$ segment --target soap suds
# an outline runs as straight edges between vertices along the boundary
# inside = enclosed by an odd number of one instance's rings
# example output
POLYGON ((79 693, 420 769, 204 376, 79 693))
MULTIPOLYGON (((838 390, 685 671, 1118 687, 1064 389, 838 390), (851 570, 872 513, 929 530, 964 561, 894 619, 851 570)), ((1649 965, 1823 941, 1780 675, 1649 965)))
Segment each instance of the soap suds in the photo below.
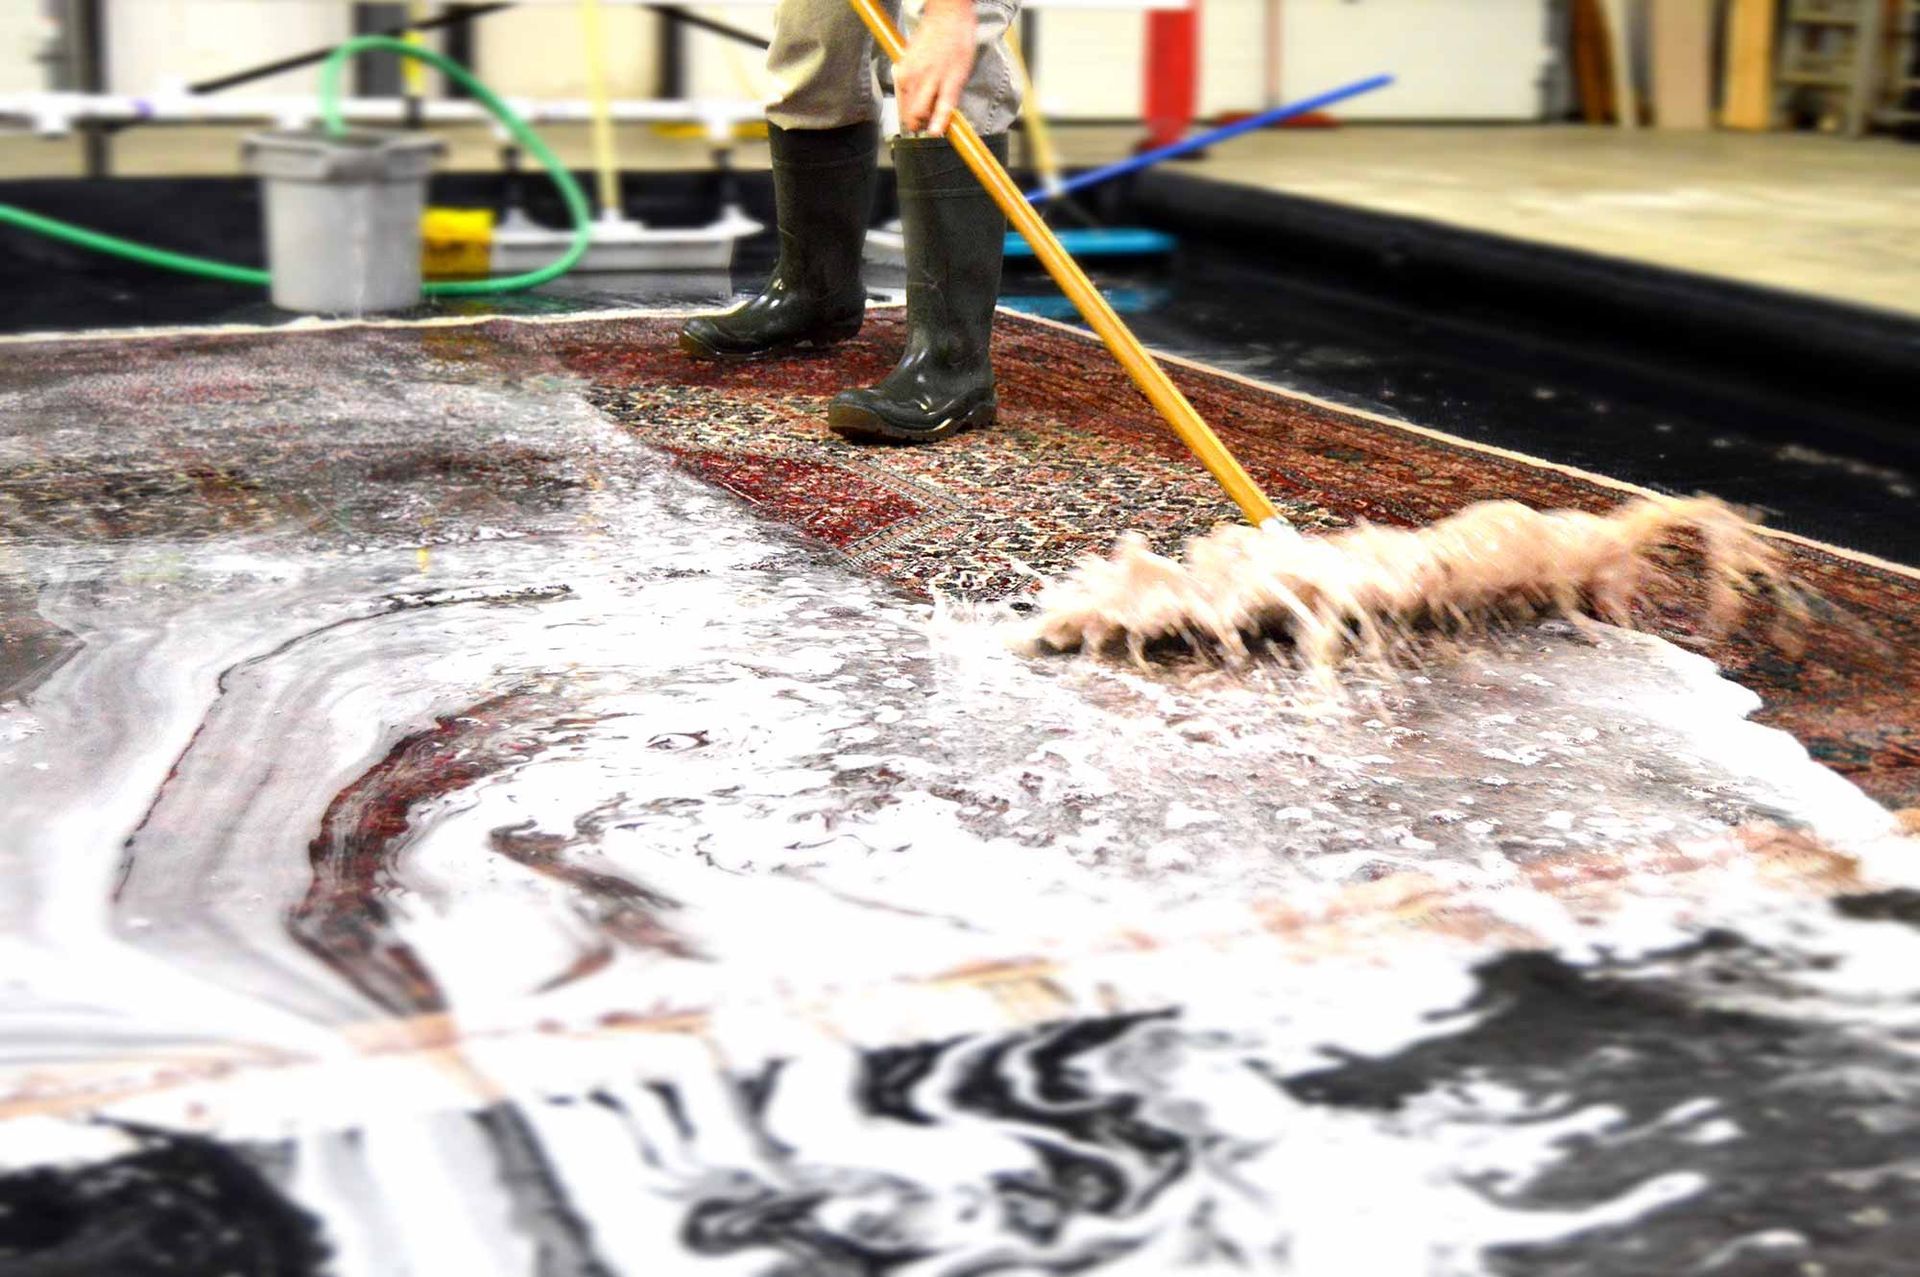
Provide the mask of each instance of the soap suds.
POLYGON ((1350 657, 1391 658, 1413 631, 1471 632, 1516 617, 1592 618, 1631 627, 1638 605, 1669 572, 1658 561, 1667 550, 1698 550, 1704 617, 1711 626, 1726 626, 1744 614, 1758 586, 1795 609, 1775 551, 1745 517, 1717 499, 1643 497, 1602 515, 1566 510, 1540 512, 1513 501, 1480 502, 1422 529, 1396 529, 1367 524, 1329 535, 1307 536, 1287 526, 1226 526, 1188 542, 1179 561, 1153 552, 1143 537, 1129 534, 1105 560, 1091 556, 1041 592, 1038 615, 1024 636, 1041 650, 1127 651, 1139 659, 1150 647, 1171 642, 1241 660, 1262 640, 1285 639, 1308 669, 1328 670, 1350 657))

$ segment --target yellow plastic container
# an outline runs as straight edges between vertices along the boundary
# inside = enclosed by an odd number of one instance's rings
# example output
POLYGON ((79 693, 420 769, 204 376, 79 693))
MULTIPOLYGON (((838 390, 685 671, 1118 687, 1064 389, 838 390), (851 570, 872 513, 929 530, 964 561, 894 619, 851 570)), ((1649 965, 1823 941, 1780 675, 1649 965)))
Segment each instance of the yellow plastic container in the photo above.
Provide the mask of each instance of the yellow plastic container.
POLYGON ((486 277, 491 271, 494 212, 489 209, 428 208, 422 217, 423 277, 433 279, 486 277))

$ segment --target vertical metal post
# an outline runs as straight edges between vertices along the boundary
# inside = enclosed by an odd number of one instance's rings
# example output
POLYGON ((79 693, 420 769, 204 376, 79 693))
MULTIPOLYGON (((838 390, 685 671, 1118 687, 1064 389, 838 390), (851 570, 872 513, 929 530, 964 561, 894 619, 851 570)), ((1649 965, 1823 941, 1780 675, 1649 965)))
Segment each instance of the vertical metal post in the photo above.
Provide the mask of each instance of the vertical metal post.
POLYGON ((657 75, 659 96, 663 98, 676 99, 685 97, 687 81, 685 31, 677 13, 663 12, 658 15, 657 75))
MULTIPOLYGON (((357 58, 353 68, 357 95, 371 97, 401 96, 403 90, 403 72, 400 58, 380 50, 357 58)), ((405 30, 409 21, 407 5, 389 0, 378 3, 363 1, 353 6, 353 32, 355 36, 405 30)))
MULTIPOLYGON (((105 91, 106 72, 104 46, 104 0, 67 0, 64 15, 66 59, 73 90, 84 93, 101 93, 105 91)), ((111 150, 108 135, 97 121, 83 121, 80 126, 83 143, 85 175, 90 178, 104 178, 111 174, 111 150)))
MULTIPOLYGON (((470 71, 474 69, 477 56, 477 42, 473 24, 480 11, 476 5, 469 3, 456 3, 447 5, 446 16, 450 23, 444 28, 443 51, 448 58, 470 71)), ((463 86, 449 82, 447 89, 448 96, 456 98, 471 98, 471 93, 463 86)))
MULTIPOLYGON (((1017 30, 1017 50, 1024 70, 1030 100, 1023 101, 1022 112, 1039 112, 1040 108, 1033 85, 1037 83, 1035 69, 1038 63, 1038 16, 1031 8, 1022 7, 1017 30)), ((1032 171, 1039 167, 1032 129, 1028 128, 1018 132, 1019 154, 1025 167, 1032 171)))

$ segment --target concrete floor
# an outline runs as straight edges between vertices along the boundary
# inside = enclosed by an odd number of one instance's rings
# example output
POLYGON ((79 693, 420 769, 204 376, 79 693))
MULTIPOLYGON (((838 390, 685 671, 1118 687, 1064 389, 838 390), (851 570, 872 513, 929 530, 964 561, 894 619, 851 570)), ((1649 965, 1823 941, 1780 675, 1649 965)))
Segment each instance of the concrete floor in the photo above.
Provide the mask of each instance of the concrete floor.
MULTIPOLYGON (((1581 127, 1369 127, 1271 132, 1226 143, 1186 171, 1362 207, 1920 316, 1920 147, 1889 141, 1852 142, 1823 136, 1637 132, 1581 127)), ((147 128, 128 131, 115 140, 115 170, 124 175, 235 172, 241 129, 147 128)), ((0 136, 0 177, 71 176, 82 172, 78 141, 0 136)), ((670 140, 638 127, 622 131, 621 157, 633 169, 686 167, 706 163, 706 147, 698 140, 670 140)), ((1124 155, 1137 133, 1125 128, 1061 129, 1062 154, 1070 164, 1097 163, 1124 155)), ((489 131, 473 127, 447 131, 454 167, 488 167, 497 153, 489 131)), ((560 126, 546 132, 563 159, 584 166, 590 155, 584 127, 560 126)), ((741 167, 765 166, 764 143, 739 148, 741 167)))
POLYGON ((1190 170, 1202 175, 1497 234, 1920 315, 1920 147, 1891 140, 1851 141, 1823 136, 1638 131, 1565 126, 1533 128, 1360 128, 1271 132, 1225 145, 1190 170))

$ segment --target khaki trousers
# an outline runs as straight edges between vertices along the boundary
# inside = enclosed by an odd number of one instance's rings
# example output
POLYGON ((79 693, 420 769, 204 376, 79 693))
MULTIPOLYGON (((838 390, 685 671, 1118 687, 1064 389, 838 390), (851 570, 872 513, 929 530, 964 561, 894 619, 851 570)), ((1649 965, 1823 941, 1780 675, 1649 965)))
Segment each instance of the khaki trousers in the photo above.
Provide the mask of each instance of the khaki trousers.
MULTIPOLYGON (((779 87, 779 96, 768 106, 768 121, 786 129, 821 129, 839 127, 875 119, 878 113, 874 42, 847 0, 778 0, 768 67, 779 87)), ((1018 12, 1018 0, 974 0, 979 33, 976 63, 962 97, 960 112, 983 135, 1005 132, 1012 126, 1021 106, 1020 86, 1005 39, 1018 12)), ((904 7, 905 31, 910 40, 926 0, 889 0, 888 7, 898 22, 904 7)))

